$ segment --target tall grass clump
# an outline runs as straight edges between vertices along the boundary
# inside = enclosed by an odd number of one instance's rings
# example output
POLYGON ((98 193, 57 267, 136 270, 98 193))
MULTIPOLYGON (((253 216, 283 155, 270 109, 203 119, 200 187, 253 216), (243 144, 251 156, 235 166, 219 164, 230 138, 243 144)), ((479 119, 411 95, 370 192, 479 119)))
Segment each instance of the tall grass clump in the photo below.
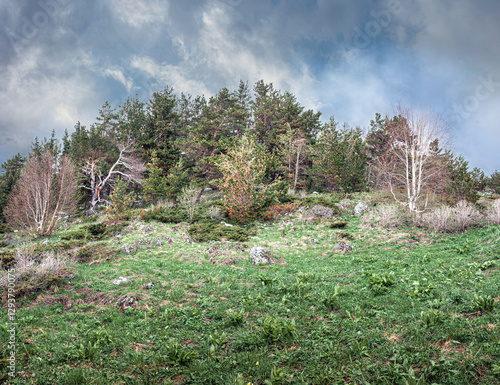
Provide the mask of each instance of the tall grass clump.
POLYGON ((500 199, 496 199, 488 208, 486 212, 486 218, 489 223, 498 225, 499 223, 500 225, 500 199))
POLYGON ((72 271, 72 265, 68 258, 63 256, 57 255, 52 252, 44 252, 38 255, 35 252, 35 244, 27 244, 17 248, 15 258, 14 274, 2 274, 0 281, 0 288, 7 288, 7 277, 14 275, 18 292, 29 292, 48 287, 64 278, 72 271))
POLYGON ((481 221, 482 217, 475 207, 469 202, 463 200, 458 202, 455 206, 443 206, 422 214, 420 217, 419 225, 433 230, 437 232, 449 232, 458 231, 462 232, 466 230, 470 227, 478 225, 481 221))
POLYGON ((389 205, 382 205, 375 208, 371 211, 361 217, 361 221, 366 224, 373 226, 380 226, 386 228, 393 227, 397 227, 401 226, 404 222, 404 216, 399 206, 394 204, 389 205))

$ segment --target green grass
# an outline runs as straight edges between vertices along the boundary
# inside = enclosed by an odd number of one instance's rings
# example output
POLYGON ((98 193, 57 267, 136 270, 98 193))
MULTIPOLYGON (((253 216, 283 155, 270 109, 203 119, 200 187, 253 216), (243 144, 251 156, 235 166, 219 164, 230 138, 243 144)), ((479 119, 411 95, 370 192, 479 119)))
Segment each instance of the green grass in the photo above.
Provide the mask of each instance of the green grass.
MULTIPOLYGON (((159 384, 167 383, 232 384, 398 384, 411 378, 424 378, 425 384, 497 384, 500 352, 499 300, 500 292, 500 226, 492 226, 454 235, 440 235, 415 229, 377 230, 362 228, 358 218, 347 215, 337 219, 349 222, 341 231, 330 227, 328 222, 302 222, 298 215, 285 218, 291 225, 259 223, 246 243, 233 241, 202 243, 192 242, 187 225, 133 221, 119 236, 99 240, 118 252, 114 258, 86 258, 75 267, 75 278, 48 289, 17 298, 17 378, 7 380, 9 384, 159 384), (287 265, 255 266, 250 263, 250 247, 265 247, 285 259, 287 265), (331 253, 331 249, 342 239, 355 248, 347 253, 331 253), (125 294, 136 299, 130 308, 124 310, 114 305, 125 294), (132 279, 129 285, 117 286, 110 283, 120 276, 132 279), (148 291, 143 286, 153 281, 156 285, 148 291), (125 245, 131 253, 122 252, 125 245)), ((5 305, 0 320, 0 340, 7 340, 7 313, 5 305)), ((56 244, 61 236, 55 233, 50 240, 56 244)), ((4 343, 2 353, 5 358, 9 351, 4 343)))

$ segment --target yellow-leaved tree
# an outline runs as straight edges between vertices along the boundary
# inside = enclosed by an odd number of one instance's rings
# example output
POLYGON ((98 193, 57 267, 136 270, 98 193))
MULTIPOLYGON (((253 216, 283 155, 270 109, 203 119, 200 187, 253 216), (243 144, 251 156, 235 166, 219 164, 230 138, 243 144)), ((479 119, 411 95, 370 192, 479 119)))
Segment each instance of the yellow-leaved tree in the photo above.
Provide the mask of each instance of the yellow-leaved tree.
POLYGON ((281 185, 280 181, 274 181, 271 183, 266 183, 266 178, 269 168, 273 161, 272 155, 266 154, 253 137, 246 135, 241 137, 238 144, 225 154, 218 157, 217 165, 223 176, 216 182, 223 195, 223 204, 228 213, 229 217, 240 222, 246 222, 260 216, 265 208, 276 201, 277 194, 281 185))

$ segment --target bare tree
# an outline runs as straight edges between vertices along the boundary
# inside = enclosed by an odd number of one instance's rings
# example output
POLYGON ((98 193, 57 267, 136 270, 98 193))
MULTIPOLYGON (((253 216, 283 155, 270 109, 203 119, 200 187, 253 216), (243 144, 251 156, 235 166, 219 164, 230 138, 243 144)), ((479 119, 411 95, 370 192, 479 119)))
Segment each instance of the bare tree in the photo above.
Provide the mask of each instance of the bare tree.
POLYGON ((59 159, 49 151, 46 151, 39 156, 32 156, 26 164, 17 183, 14 187, 4 212, 8 222, 15 226, 26 230, 32 237, 51 235, 63 213, 68 214, 75 210, 76 206, 77 178, 76 169, 70 160, 65 156, 59 159))
POLYGON ((429 196, 437 187, 440 180, 446 180, 446 163, 443 158, 439 156, 439 146, 447 144, 447 133, 446 126, 440 121, 438 117, 423 110, 417 110, 399 105, 396 110, 398 117, 388 125, 389 143, 389 157, 379 164, 380 170, 389 189, 397 202, 409 208, 413 212, 421 212, 426 210, 429 196), (425 196, 425 202, 421 202, 425 196))
POLYGON ((113 163, 108 172, 103 174, 100 167, 100 161, 104 157, 90 157, 85 160, 85 164, 82 168, 82 173, 88 178, 89 186, 84 185, 80 186, 91 191, 91 197, 89 214, 93 216, 96 212, 97 206, 100 202, 106 201, 103 195, 103 189, 119 175, 131 182, 141 184, 143 174, 146 170, 146 165, 136 155, 133 141, 126 141, 128 142, 118 144, 119 154, 117 160, 113 163))

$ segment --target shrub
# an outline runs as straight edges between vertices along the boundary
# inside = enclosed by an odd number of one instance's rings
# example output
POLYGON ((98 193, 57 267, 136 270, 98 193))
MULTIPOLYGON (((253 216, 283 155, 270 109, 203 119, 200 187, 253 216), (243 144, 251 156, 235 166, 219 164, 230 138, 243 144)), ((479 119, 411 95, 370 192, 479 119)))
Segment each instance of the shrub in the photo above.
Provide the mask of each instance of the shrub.
POLYGON ((460 231, 465 231, 469 227, 477 224, 480 217, 478 212, 471 203, 464 200, 461 200, 452 208, 454 219, 460 231))
POLYGON ((271 204, 268 209, 263 215, 264 220, 273 220, 280 216, 289 215, 295 212, 302 203, 299 201, 293 201, 295 202, 290 202, 282 204, 283 203, 277 204, 271 204))
POLYGON ((218 221, 222 220, 224 218, 224 214, 219 206, 210 206, 207 211, 205 215, 208 218, 213 220, 218 221))
POLYGON ((74 230, 65 234, 61 235, 61 239, 69 241, 72 240, 84 240, 90 238, 91 236, 87 230, 88 229, 82 228, 78 228, 80 229, 74 230))
MULTIPOLYGON (((15 265, 16 295, 25 294, 42 289, 45 289, 61 281, 72 272, 72 267, 68 259, 50 252, 46 252, 39 255, 35 252, 35 244, 29 244, 16 248, 15 265)), ((7 285, 7 280, 8 274, 0 279, 0 287, 4 289, 7 285)))
POLYGON ((200 242, 204 242, 212 240, 219 240, 223 239, 241 242, 245 242, 249 239, 250 233, 247 229, 237 226, 227 226, 224 224, 219 223, 213 220, 205 219, 191 225, 188 230, 189 235, 196 241, 200 242))
POLYGON ((398 205, 390 204, 392 205, 385 205, 379 206, 372 210, 372 211, 361 217, 361 222, 369 224, 373 226, 379 226, 387 228, 390 227, 397 227, 402 225, 404 221, 404 218, 400 208, 398 205))
POLYGON ((141 216, 144 221, 148 221, 155 220, 159 222, 166 223, 176 223, 187 222, 189 218, 187 213, 185 210, 178 208, 170 208, 167 206, 158 206, 146 212, 141 216))
POLYGON ((453 226, 453 220, 452 216, 454 211, 448 206, 443 206, 434 210, 423 214, 420 218, 422 225, 425 227, 432 229, 437 232, 441 232, 450 231, 453 226))
POLYGON ((0 266, 4 268, 9 268, 14 265, 15 259, 15 251, 13 250, 2 250, 4 251, 0 251, 0 266))
POLYGON ((190 186, 186 186, 182 188, 180 193, 178 199, 181 205, 185 210, 188 216, 190 221, 194 221, 193 220, 196 210, 197 205, 198 207, 198 202, 202 192, 198 186, 198 188, 191 184, 190 186))
POLYGON ((286 189, 284 184, 276 181, 271 184, 265 184, 265 178, 272 159, 263 150, 257 143, 256 139, 244 136, 238 144, 225 155, 220 156, 217 164, 223 176, 217 182, 219 188, 223 194, 223 205, 231 218, 240 222, 245 222, 260 217, 265 208, 278 201, 278 197, 280 190, 286 189))
POLYGON ((107 206, 105 211, 108 217, 108 221, 111 223, 116 223, 122 220, 126 220, 130 219, 130 215, 129 211, 132 207, 134 200, 133 194, 130 192, 128 192, 128 185, 122 179, 118 179, 114 186, 114 190, 110 197, 111 204, 107 206))
POLYGON ((420 218, 420 223, 425 227, 432 229, 437 232, 450 232, 455 230, 464 231, 471 226, 477 225, 482 217, 472 204, 464 200, 460 201, 453 207, 445 206, 440 207, 432 211, 422 214, 420 218))
POLYGON ((487 221, 494 224, 500 224, 500 199, 496 199, 488 208, 486 214, 487 221))

